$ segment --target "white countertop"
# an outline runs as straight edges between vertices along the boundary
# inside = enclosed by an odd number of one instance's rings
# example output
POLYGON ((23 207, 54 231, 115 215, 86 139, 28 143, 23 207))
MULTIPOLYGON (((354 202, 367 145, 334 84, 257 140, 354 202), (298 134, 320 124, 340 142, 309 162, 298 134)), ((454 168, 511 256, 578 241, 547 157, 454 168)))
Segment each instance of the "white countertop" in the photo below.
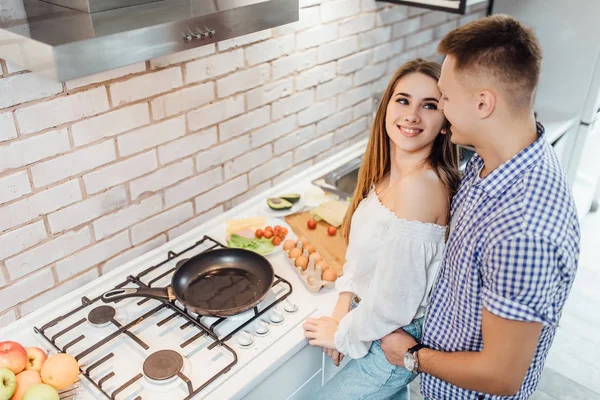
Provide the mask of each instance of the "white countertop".
MULTIPOLYGON (((364 140, 329 158, 316 164, 307 170, 256 196, 156 249, 146 253, 82 287, 54 301, 0 330, 2 340, 19 340, 25 333, 28 337, 32 333, 32 326, 46 320, 58 310, 68 309, 71 304, 79 302, 81 297, 98 291, 94 288, 105 282, 114 279, 121 280, 123 276, 132 275, 141 271, 154 262, 163 258, 165 251, 172 249, 186 248, 197 242, 198 238, 207 235, 219 240, 223 234, 226 220, 264 214, 266 199, 282 193, 298 192, 302 194, 312 186, 311 181, 363 154, 368 140, 364 140)), ((285 338, 278 340, 248 365, 235 373, 235 379, 230 381, 236 383, 222 385, 205 397, 211 399, 237 399, 242 397, 296 353, 308 344, 304 337, 302 327, 298 325, 286 334, 285 338)), ((329 315, 333 308, 337 299, 336 291, 324 289, 317 293, 309 293, 293 268, 283 268, 288 265, 283 251, 269 256, 275 269, 275 273, 283 277, 291 283, 294 291, 304 291, 306 295, 302 298, 309 299, 318 310, 312 316, 329 315)))

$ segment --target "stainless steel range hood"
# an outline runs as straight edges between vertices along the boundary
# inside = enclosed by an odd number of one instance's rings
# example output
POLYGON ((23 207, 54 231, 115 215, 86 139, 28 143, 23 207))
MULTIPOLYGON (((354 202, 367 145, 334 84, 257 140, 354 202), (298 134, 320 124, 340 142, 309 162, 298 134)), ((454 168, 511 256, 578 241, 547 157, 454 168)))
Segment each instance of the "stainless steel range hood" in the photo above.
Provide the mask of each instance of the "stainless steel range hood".
POLYGON ((142 61, 293 22, 298 20, 298 0, 54 0, 0 0, 0 58, 60 81, 64 81, 120 67, 142 61))

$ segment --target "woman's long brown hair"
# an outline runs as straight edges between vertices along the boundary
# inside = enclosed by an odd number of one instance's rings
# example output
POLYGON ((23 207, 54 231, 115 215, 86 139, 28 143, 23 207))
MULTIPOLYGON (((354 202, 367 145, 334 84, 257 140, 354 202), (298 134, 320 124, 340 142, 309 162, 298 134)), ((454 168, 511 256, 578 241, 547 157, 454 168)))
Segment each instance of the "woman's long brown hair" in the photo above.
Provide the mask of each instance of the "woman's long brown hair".
MULTIPOLYGON (((419 58, 405 63, 396 71, 382 96, 372 127, 369 140, 362 164, 359 172, 357 185, 350 205, 346 213, 342 227, 342 234, 348 242, 352 217, 359 204, 369 193, 372 186, 378 184, 390 170, 390 141, 386 131, 385 123, 387 107, 392 97, 395 87, 401 78, 412 73, 421 73, 438 81, 441 73, 441 67, 438 63, 424 60, 419 58)), ((448 134, 439 134, 434 141, 430 155, 425 161, 434 171, 447 189, 448 195, 448 205, 456 192, 460 180, 458 147, 451 143, 449 125, 446 120, 443 128, 448 134)), ((450 218, 449 211, 447 224, 450 218)))

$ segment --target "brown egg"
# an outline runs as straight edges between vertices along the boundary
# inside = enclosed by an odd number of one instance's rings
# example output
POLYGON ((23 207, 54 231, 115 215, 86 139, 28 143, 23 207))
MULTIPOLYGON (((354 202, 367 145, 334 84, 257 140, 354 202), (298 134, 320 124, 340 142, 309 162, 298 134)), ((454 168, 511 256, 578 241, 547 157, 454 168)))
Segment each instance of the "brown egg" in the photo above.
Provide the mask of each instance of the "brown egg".
POLYGON ((310 243, 306 237, 304 236, 300 236, 298 239, 298 241, 302 243, 304 247, 305 246, 308 245, 309 243, 310 245, 310 243))
POLYGON ((297 267, 301 267, 304 270, 306 270, 308 265, 308 259, 304 256, 300 256, 295 259, 295 264, 297 267))
POLYGON ((330 268, 327 263, 323 260, 316 262, 316 267, 320 267, 323 272, 329 269, 331 269, 330 268))
POLYGON ((313 252, 309 257, 310 259, 314 259, 315 263, 317 263, 322 260, 322 259, 321 255, 317 252, 313 252))
POLYGON ((289 257, 293 259, 294 258, 296 258, 302 255, 302 251, 299 249, 294 247, 294 248, 291 249, 289 253, 289 257))
POLYGON ((335 282, 337 278, 337 274, 333 269, 329 268, 329 269, 323 271, 322 275, 322 279, 326 281, 333 282, 335 282))
POLYGON ((308 251, 309 254, 313 254, 316 250, 315 251, 314 245, 313 247, 310 243, 306 243, 308 244, 305 244, 304 248, 308 251))
POLYGON ((293 249, 294 247, 295 249, 296 243, 292 240, 289 239, 285 241, 283 245, 283 249, 288 251, 293 249))

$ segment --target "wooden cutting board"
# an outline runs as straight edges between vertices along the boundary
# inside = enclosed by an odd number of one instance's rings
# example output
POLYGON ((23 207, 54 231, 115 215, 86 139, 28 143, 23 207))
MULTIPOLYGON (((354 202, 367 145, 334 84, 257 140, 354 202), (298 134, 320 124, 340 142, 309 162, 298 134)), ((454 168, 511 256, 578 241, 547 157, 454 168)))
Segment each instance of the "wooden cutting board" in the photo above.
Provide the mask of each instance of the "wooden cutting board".
POLYGON ((320 254, 330 267, 334 268, 340 277, 343 273, 343 267, 345 263, 345 257, 347 245, 341 234, 341 229, 338 229, 335 236, 328 236, 327 229, 330 225, 323 221, 317 222, 317 228, 312 230, 307 227, 307 221, 314 216, 309 211, 292 214, 285 217, 287 223, 298 237, 305 236, 320 254))

